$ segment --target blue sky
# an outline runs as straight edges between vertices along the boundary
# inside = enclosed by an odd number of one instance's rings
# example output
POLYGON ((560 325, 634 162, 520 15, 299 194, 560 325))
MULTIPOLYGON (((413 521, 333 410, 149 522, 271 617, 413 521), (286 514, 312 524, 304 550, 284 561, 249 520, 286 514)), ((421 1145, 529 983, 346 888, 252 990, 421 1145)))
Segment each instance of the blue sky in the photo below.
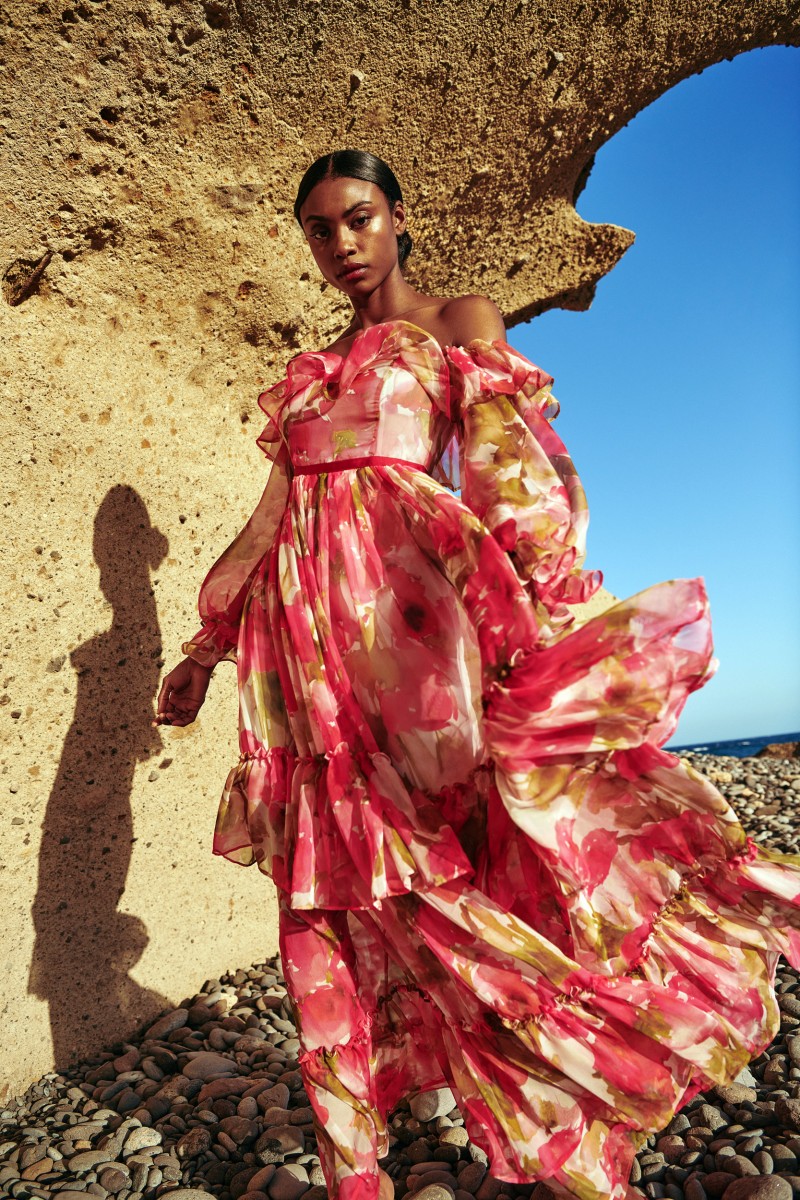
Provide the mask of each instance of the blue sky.
POLYGON ((601 149, 577 208, 583 219, 620 224, 636 232, 636 243, 601 283, 587 313, 553 311, 511 331, 510 342, 555 376, 554 392, 563 406, 557 425, 584 481, 591 511, 587 565, 603 569, 607 588, 625 597, 665 578, 704 576, 709 592, 719 670, 708 685, 688 700, 673 745, 800 730, 800 112, 800 50, 776 47, 747 53, 685 81, 651 105, 601 149))

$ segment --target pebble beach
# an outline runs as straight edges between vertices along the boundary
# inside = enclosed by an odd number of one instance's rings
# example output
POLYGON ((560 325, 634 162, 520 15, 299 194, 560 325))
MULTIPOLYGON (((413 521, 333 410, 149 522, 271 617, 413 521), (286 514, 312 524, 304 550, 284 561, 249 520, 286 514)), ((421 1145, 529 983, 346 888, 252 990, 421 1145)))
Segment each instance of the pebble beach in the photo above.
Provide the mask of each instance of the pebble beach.
MULTIPOLYGON (((201 1200, 208 1195, 228 1200, 327 1200, 309 1106, 298 1068, 299 1046, 278 958, 204 982, 175 1009, 167 1011, 136 1036, 63 1071, 45 1075, 0 1111, 0 1197, 72 1200, 154 1200, 169 1193, 171 1200, 201 1200)), ((695 1098, 639 1150, 631 1177, 632 1188, 651 1200, 800 1200, 800 974, 781 962, 776 983, 781 1014, 780 1030, 771 1045, 732 1083, 695 1098)), ((497 1196, 548 1198, 546 1185, 500 1183, 488 1173, 485 1153, 470 1142, 452 1092, 442 1089, 412 1097, 390 1120, 390 1152, 381 1164, 394 1181, 396 1200, 412 1194, 419 1200, 497 1200, 497 1196)), ((748 832, 761 846, 800 854, 800 757, 733 758, 686 752, 681 755, 716 784, 735 808, 748 832)))

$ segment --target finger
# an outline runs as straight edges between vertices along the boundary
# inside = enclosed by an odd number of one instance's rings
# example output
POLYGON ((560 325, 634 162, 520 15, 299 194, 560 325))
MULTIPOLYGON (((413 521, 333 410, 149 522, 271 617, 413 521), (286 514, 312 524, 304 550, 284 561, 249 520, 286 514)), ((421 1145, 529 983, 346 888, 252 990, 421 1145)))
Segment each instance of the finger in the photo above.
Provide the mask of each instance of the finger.
POLYGON ((171 688, 168 675, 162 683, 158 696, 156 708, 158 713, 166 712, 167 710, 171 688))

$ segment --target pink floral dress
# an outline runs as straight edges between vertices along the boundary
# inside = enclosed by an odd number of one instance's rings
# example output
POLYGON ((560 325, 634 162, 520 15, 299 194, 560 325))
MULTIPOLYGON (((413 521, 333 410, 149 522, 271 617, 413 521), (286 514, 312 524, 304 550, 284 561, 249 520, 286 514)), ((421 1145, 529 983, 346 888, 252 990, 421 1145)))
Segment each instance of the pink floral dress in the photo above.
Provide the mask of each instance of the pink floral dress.
POLYGON ((448 1084, 454 1090, 471 1140, 486 1151, 496 1178, 518 1182, 547 1178, 584 1200, 623 1195, 635 1148, 700 1089, 730 1080, 773 1037, 779 1018, 771 984, 779 952, 800 967, 800 860, 757 849, 717 790, 662 746, 672 733, 685 700, 713 671, 707 602, 701 580, 659 583, 575 629, 568 608, 597 589, 600 574, 581 571, 587 511, 580 480, 550 422, 558 410, 545 374, 502 340, 445 347, 412 323, 396 319, 360 332, 348 353, 302 353, 289 362, 286 377, 259 399, 270 420, 259 441, 273 467, 252 520, 209 573, 200 593, 201 631, 183 650, 209 666, 227 657, 238 663, 241 757, 227 780, 215 832, 214 852, 270 875, 279 890, 281 951, 301 1042, 300 1066, 315 1116, 322 1165, 332 1198, 375 1200, 378 1158, 387 1152, 386 1116, 407 1094, 448 1084))

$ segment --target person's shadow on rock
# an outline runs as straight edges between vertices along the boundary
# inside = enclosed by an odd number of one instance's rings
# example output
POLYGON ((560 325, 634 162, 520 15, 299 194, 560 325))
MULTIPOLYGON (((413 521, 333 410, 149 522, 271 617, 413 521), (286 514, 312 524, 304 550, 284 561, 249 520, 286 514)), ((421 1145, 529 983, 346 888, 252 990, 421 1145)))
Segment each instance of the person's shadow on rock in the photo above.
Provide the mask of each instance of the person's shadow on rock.
POLYGON ((55 1065, 59 1068, 132 1034, 136 1028, 166 1007, 167 999, 139 985, 129 974, 148 944, 147 930, 138 917, 119 911, 132 854, 133 836, 131 793, 136 763, 157 754, 163 743, 151 723, 161 664, 161 639, 150 573, 160 565, 168 550, 167 538, 151 525, 144 501, 134 489, 120 485, 109 490, 95 517, 93 550, 100 572, 100 589, 112 608, 112 626, 76 648, 69 658, 78 678, 76 706, 45 815, 39 859, 38 888, 32 911, 36 937, 28 991, 49 1003, 55 1065))

